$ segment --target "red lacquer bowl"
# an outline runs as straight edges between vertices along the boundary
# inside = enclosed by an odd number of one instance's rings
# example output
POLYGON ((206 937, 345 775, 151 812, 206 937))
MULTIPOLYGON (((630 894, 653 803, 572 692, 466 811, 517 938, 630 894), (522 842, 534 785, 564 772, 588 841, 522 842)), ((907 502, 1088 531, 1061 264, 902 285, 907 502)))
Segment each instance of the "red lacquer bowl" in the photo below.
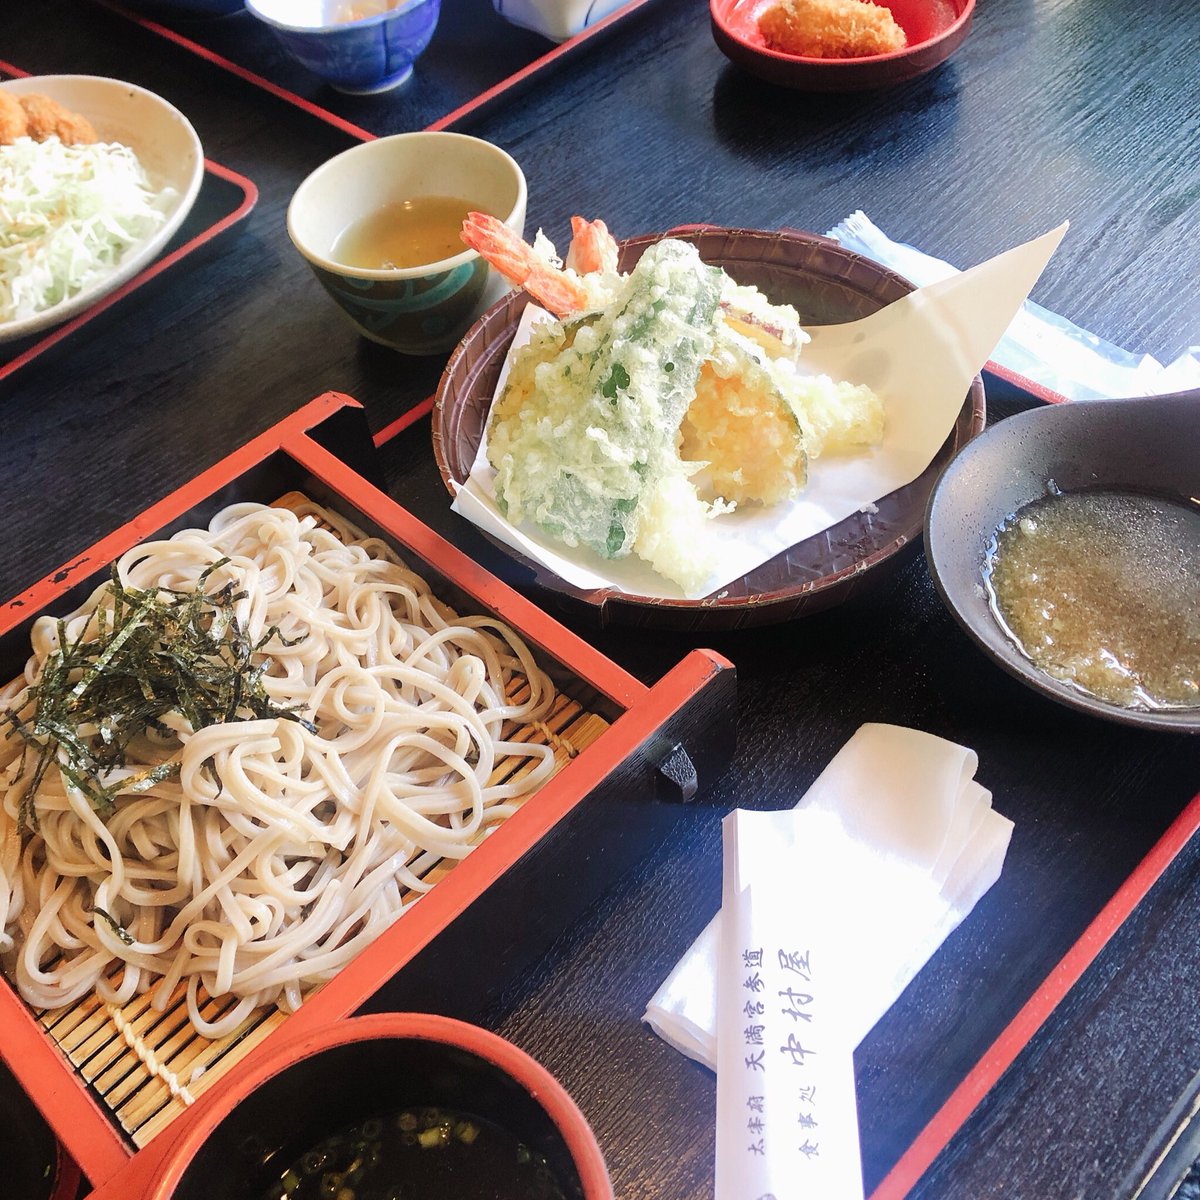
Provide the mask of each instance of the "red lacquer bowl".
POLYGON ((545 1158, 571 1200, 612 1200, 613 1192, 599 1147, 581 1111, 547 1070, 514 1045, 480 1028, 440 1016, 391 1013, 352 1018, 284 1042, 226 1088, 218 1088, 192 1110, 181 1135, 142 1200, 209 1200, 217 1196, 259 1197, 290 1163, 326 1136, 371 1117, 416 1106, 453 1108, 495 1121, 545 1158))
POLYGON ((920 76, 944 62, 968 36, 976 0, 887 0, 886 5, 907 36, 908 45, 902 50, 886 54, 844 59, 813 58, 786 54, 767 47, 757 26, 758 15, 775 0, 709 0, 714 40, 729 59, 769 82, 801 90, 816 92, 846 92, 888 87, 920 76))

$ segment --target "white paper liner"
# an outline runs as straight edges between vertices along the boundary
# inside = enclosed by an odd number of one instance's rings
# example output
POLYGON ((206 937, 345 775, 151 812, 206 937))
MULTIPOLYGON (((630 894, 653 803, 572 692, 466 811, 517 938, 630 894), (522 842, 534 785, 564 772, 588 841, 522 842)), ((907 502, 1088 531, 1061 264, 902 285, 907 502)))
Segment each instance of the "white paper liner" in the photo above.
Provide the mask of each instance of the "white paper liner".
MULTIPOLYGON (((1200 387, 1200 347, 1191 347, 1165 366, 1151 356, 1127 351, 1080 327, 1060 315, 1027 300, 991 354, 991 361, 1069 399, 1090 399, 1162 394, 1200 387)), ((918 286, 955 274, 956 268, 911 246, 891 240, 861 211, 855 212, 826 234, 847 248, 887 265, 918 286)))

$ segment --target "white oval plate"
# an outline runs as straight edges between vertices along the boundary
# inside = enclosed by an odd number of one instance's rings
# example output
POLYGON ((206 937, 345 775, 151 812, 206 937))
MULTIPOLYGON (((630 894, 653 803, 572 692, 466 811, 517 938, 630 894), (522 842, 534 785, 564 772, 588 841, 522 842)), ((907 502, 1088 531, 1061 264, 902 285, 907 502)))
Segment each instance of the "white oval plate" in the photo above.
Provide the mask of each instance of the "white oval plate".
POLYGON ((18 320, 0 321, 0 343, 16 340, 64 322, 84 310, 134 276, 160 254, 185 219, 198 194, 204 171, 204 156, 197 134, 186 117, 167 101, 136 85, 104 77, 77 75, 43 75, 0 81, 0 89, 18 95, 38 92, 87 117, 101 141, 115 141, 129 146, 136 154, 156 190, 170 185, 177 193, 164 224, 141 243, 130 247, 108 275, 49 309, 18 320))

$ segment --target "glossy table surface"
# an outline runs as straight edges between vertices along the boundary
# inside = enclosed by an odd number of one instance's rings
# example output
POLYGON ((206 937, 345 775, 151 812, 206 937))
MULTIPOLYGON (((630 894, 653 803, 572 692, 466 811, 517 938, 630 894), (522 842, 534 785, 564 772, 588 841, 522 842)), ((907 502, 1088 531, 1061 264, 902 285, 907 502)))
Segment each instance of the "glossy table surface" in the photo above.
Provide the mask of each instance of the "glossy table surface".
MULTIPOLYGON (((1069 218, 1072 229, 1034 292, 1036 300, 1117 343, 1168 360, 1200 338, 1200 160, 1194 151, 1200 111, 1194 59, 1200 12, 1183 0, 980 0, 970 38, 942 69, 885 94, 807 97, 756 82, 720 56, 700 0, 653 0, 580 52, 454 127, 493 140, 519 159, 530 181, 529 224, 563 241, 572 212, 603 216, 620 236, 691 222, 822 231, 860 207, 891 235, 966 266, 1069 218)), ((1018 822, 1006 872, 857 1053, 865 1183, 876 1189, 923 1126, 1200 786, 1196 742, 1098 724, 1031 694, 981 658, 940 606, 920 555, 852 605, 780 627, 704 639, 737 664, 741 699, 737 760, 685 816, 678 840, 651 853, 540 965, 477 1018, 535 1054, 571 1091, 597 1130, 619 1197, 671 1200, 712 1194, 714 1079, 659 1041, 638 1022, 646 1000, 719 903, 719 818, 731 808, 791 805, 861 722, 911 724, 974 747, 996 808, 1018 822)), ((0 58, 28 71, 109 74, 150 87, 189 114, 210 157, 253 179, 261 197, 249 220, 0 384, 0 511, 5 515, 0 594, 10 596, 324 389, 358 397, 380 430, 433 391, 443 362, 405 359, 361 341, 335 311, 287 240, 282 218, 292 191, 313 167, 352 143, 350 135, 90 0, 7 0, 0 58)), ((1193 984, 1200 933, 1200 855, 1190 842, 910 1193, 921 1198, 1135 1196, 1144 1158, 1200 1067, 1200 999, 1193 984)), ((390 494, 499 574, 505 560, 452 514, 431 456, 427 416, 380 448, 390 494)), ((309 86, 308 98, 377 133, 430 123, 470 97, 423 91, 420 63, 409 90, 366 103, 309 86)), ((679 637, 594 629, 567 621, 639 677, 655 679, 692 644, 679 637)), ((241 17, 174 24, 232 56, 242 26, 262 74, 282 70, 241 17)), ((493 16, 487 10, 443 0, 443 29, 493 16)), ((991 417, 1005 416, 1030 400, 989 384, 991 417)), ((512 69, 551 47, 520 33, 512 69)))

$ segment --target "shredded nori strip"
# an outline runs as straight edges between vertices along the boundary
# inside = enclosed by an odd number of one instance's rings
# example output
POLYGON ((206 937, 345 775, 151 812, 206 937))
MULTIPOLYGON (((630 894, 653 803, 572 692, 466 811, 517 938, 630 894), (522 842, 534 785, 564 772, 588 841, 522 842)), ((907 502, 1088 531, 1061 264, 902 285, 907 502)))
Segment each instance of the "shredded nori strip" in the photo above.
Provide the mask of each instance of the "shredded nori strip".
POLYGON ((275 718, 296 720, 315 733, 315 727, 292 707, 282 707, 270 701, 262 681, 271 661, 263 648, 273 639, 284 646, 292 645, 274 625, 253 642, 237 621, 234 605, 246 596, 231 582, 211 593, 204 591, 213 573, 230 561, 224 557, 201 573, 194 591, 123 586, 115 569, 100 598, 95 620, 87 624, 73 642, 68 642, 64 621, 58 621, 58 647, 46 657, 40 678, 22 698, 21 709, 34 705, 32 714, 23 720, 14 707, 0 713, 0 725, 8 725, 5 737, 24 737, 20 770, 25 773, 28 754, 36 756, 29 782, 20 800, 20 827, 27 830, 35 826, 33 802, 49 768, 56 765, 67 783, 83 792, 101 814, 111 813, 117 795, 142 792, 179 771, 179 762, 172 759, 106 787, 104 775, 125 766, 129 743, 148 730, 167 732, 163 717, 179 712, 194 730, 232 720, 275 718))
POLYGON ((128 946, 133 945, 135 940, 121 924, 109 913, 104 909, 97 906, 93 908, 93 913, 103 919, 112 929, 114 933, 122 943, 128 946))

